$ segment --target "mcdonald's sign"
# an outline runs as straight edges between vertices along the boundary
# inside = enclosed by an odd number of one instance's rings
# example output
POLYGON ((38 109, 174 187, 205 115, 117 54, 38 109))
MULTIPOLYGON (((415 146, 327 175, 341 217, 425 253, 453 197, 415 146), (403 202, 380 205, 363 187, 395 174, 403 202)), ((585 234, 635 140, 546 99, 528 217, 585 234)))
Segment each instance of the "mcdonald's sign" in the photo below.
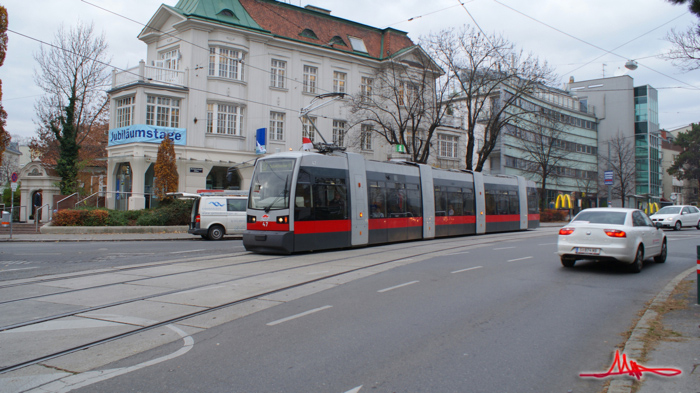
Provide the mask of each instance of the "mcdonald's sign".
POLYGON ((559 194, 557 197, 555 204, 555 208, 558 209, 562 208, 567 209, 572 209, 572 205, 571 198, 569 194, 559 194))
POLYGON ((659 208, 659 207, 658 203, 654 202, 650 202, 652 203, 648 203, 644 210, 646 214, 650 215, 655 213, 658 212, 659 208))

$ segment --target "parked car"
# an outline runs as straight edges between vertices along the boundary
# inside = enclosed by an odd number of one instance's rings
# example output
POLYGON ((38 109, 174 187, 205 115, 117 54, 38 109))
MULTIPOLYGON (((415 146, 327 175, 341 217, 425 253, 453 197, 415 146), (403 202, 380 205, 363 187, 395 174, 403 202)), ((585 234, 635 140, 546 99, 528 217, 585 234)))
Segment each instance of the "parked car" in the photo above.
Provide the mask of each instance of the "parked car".
POLYGON ((207 240, 221 240, 225 235, 242 234, 246 229, 246 212, 248 197, 248 191, 224 191, 198 194, 184 193, 174 193, 168 194, 180 198, 194 198, 194 200, 188 232, 194 235, 198 235, 207 240))
POLYGON ((629 265, 630 270, 639 273, 642 269, 644 260, 652 257, 656 263, 662 263, 666 261, 668 249, 666 236, 659 226, 655 225, 643 211, 637 209, 623 208, 592 208, 583 210, 575 216, 573 220, 559 231, 558 242, 557 246, 562 265, 566 267, 573 267, 577 260, 613 260, 629 265))
POLYGON ((697 207, 688 205, 675 205, 664 207, 650 217, 654 223, 660 223, 663 227, 672 228, 677 231, 681 230, 684 227, 695 227, 700 230, 700 211, 697 207))

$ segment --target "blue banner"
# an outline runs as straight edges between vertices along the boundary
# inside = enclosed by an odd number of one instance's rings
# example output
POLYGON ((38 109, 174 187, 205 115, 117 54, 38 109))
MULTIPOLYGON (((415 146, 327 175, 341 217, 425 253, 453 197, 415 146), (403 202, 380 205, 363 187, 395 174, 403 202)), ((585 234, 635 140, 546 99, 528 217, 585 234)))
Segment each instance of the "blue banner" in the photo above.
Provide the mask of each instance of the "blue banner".
POLYGON ((124 127, 109 130, 109 137, 108 146, 112 146, 138 142, 143 143, 161 143, 167 134, 175 145, 186 146, 186 129, 180 128, 161 127, 146 125, 132 125, 124 127))
POLYGON ((265 154, 266 152, 266 128, 260 128, 256 130, 256 154, 265 154))

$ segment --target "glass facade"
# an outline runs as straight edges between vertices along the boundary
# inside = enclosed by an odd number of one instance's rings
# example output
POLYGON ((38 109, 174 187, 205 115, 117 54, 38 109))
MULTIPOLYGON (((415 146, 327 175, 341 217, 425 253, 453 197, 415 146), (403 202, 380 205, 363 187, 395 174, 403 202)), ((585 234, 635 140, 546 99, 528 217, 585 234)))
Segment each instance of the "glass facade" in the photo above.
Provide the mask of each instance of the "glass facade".
POLYGON ((658 116, 658 91, 649 85, 634 87, 635 123, 636 194, 640 196, 647 196, 649 201, 660 201, 662 181, 658 116))

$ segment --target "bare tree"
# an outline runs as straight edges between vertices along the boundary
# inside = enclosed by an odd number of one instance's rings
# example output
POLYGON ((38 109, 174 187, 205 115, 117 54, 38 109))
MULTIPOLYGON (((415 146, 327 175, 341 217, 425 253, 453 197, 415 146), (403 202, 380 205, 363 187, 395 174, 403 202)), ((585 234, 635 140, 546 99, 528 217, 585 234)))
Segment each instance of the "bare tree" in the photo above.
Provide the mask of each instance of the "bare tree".
MULTIPOLYGON (((392 145, 403 145, 413 162, 426 163, 430 154, 432 137, 445 114, 450 101, 448 94, 448 84, 446 79, 438 81, 442 72, 420 47, 416 46, 413 51, 398 58, 387 61, 378 68, 371 80, 365 79, 361 94, 353 98, 350 109, 354 124, 372 125, 374 135, 378 135, 392 145)), ((354 137, 355 144, 366 145, 367 137, 361 129, 354 137)))
POLYGON ((692 26, 684 31, 677 31, 673 29, 667 34, 666 39, 672 44, 672 48, 661 57, 671 61, 674 65, 687 72, 695 70, 700 68, 700 26, 692 26))
MULTIPOLYGON (((634 195, 636 170, 635 151, 631 141, 620 133, 608 141, 603 141, 603 144, 607 144, 607 156, 603 155, 599 156, 599 161, 605 165, 604 169, 609 170, 613 172, 612 198, 617 198, 621 199, 622 207, 625 207, 625 203, 628 196, 634 195)), ((600 184, 605 183, 601 181, 600 184)))
POLYGON ((58 147, 58 158, 56 168, 62 178, 61 193, 72 193, 77 185, 76 179, 79 149, 82 142, 87 138, 95 125, 106 123, 108 101, 105 90, 109 82, 107 47, 104 34, 96 37, 92 26, 80 23, 75 28, 66 31, 62 26, 57 33, 53 44, 47 48, 43 47, 34 56, 40 68, 35 73, 36 84, 46 93, 35 106, 39 120, 39 137, 32 140, 32 149, 40 151, 42 146, 47 149, 53 145, 58 147))
POLYGON ((532 94, 538 85, 550 83, 556 78, 551 68, 532 54, 526 54, 502 37, 497 35, 486 36, 466 25, 460 30, 448 29, 429 36, 426 40, 426 49, 439 65, 457 81, 456 88, 466 104, 465 125, 467 135, 466 164, 467 169, 481 171, 490 154, 495 147, 501 130, 508 124, 516 124, 528 111, 519 105, 521 98, 532 94), (476 153, 476 163, 473 162, 478 123, 483 124, 483 145, 476 153))
POLYGON ((559 167, 565 159, 567 152, 563 147, 565 142, 562 138, 566 126, 552 115, 554 114, 539 113, 533 116, 532 121, 525 125, 525 129, 509 125, 506 129, 522 141, 521 147, 524 151, 524 158, 519 168, 540 184, 540 210, 544 211, 546 207, 546 189, 549 179, 557 177, 559 167))
MULTIPOLYGON (((12 138, 5 128, 6 122, 7 114, 2 105, 2 82, 0 79, 0 165, 3 160, 3 155, 12 138)), ((8 15, 7 10, 4 6, 0 6, 0 66, 3 65, 6 54, 8 39, 7 35, 8 19, 8 15)))

